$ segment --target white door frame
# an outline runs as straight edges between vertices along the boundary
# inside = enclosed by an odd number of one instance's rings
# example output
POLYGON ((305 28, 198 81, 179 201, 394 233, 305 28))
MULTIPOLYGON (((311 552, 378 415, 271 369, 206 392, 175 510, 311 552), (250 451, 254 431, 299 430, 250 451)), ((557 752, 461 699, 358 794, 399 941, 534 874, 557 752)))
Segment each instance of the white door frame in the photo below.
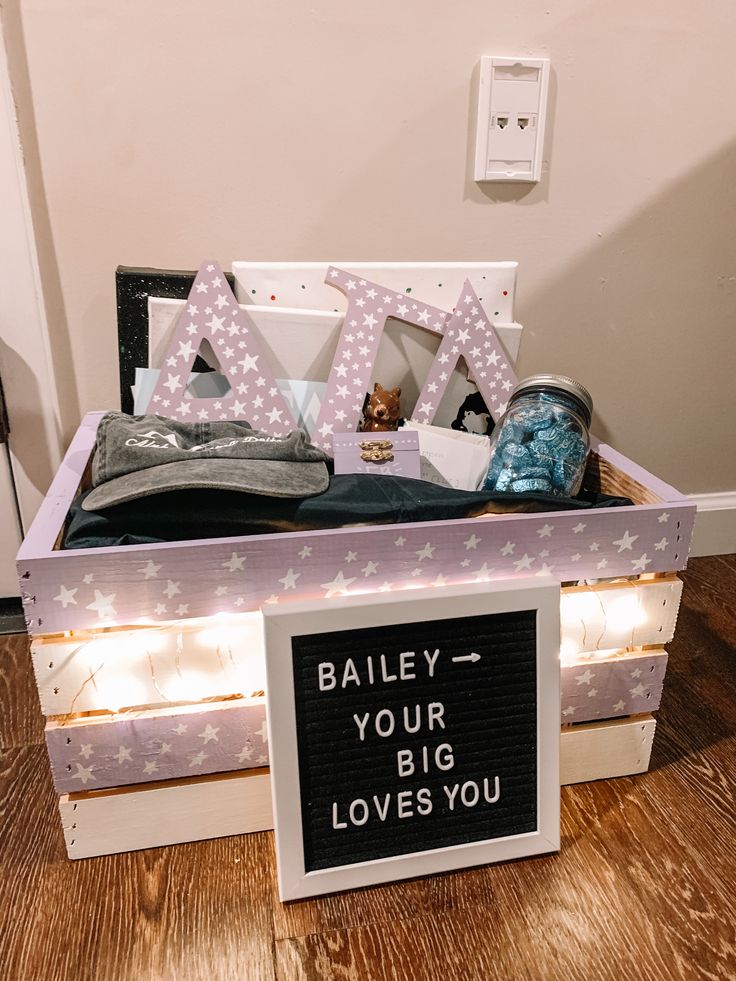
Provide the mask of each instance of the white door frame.
POLYGON ((27 529, 46 491, 49 478, 60 464, 62 444, 58 391, 55 379, 22 151, 10 79, 3 24, 0 18, 0 213, 3 217, 0 233, 0 368, 11 425, 10 456, 22 524, 27 529))

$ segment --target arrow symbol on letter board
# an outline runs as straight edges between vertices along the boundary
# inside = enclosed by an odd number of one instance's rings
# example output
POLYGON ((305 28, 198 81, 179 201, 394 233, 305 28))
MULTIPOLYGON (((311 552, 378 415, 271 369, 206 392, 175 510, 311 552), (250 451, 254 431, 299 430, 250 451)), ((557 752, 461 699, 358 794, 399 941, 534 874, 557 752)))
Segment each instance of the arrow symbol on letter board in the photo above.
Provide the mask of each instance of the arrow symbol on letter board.
POLYGON ((475 663, 481 659, 481 655, 475 652, 468 655, 456 656, 455 655, 452 659, 453 662, 460 662, 469 661, 475 663))

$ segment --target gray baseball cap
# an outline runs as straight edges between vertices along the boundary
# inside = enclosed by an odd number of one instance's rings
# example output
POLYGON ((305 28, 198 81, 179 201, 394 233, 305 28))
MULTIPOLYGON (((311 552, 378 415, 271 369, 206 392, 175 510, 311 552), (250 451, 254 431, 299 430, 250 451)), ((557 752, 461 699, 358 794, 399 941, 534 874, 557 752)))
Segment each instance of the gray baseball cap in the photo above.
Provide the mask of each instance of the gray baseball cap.
POLYGON ((132 500, 168 491, 197 488, 218 489, 292 498, 313 496, 327 489, 329 482, 325 452, 308 442, 305 432, 296 430, 285 436, 273 436, 238 422, 212 422, 184 423, 154 415, 134 416, 110 411, 100 421, 92 467, 92 490, 81 506, 87 511, 97 511, 132 500))

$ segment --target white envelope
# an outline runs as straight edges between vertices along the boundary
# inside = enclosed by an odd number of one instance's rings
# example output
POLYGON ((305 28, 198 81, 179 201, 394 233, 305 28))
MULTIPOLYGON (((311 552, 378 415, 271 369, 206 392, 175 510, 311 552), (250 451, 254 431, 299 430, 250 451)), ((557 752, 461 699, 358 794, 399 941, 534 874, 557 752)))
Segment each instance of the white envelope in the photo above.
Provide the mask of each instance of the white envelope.
POLYGON ((488 437, 425 424, 409 420, 404 423, 404 428, 419 432, 420 455, 428 461, 453 488, 465 490, 479 490, 486 476, 490 461, 491 442, 488 437))

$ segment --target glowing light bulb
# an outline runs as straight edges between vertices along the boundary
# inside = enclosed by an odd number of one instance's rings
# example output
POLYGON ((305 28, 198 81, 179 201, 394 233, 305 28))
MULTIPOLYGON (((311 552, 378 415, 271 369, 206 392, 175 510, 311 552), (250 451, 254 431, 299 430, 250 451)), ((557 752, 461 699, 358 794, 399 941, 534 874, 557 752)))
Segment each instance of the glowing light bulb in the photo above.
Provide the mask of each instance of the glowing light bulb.
POLYGON ((186 701, 198 701, 204 698, 227 693, 217 690, 223 686, 218 685, 213 677, 200 671, 188 669, 182 671, 180 675, 176 675, 167 680, 162 689, 168 699, 173 702, 186 701))
POLYGON ((638 591, 633 590, 620 595, 612 596, 607 604, 607 615, 611 628, 618 632, 629 632, 644 624, 647 619, 646 611, 641 607, 638 591))
POLYGON ((264 691, 266 688, 266 665, 265 654, 252 654, 237 672, 239 684, 239 692, 247 696, 256 691, 264 691))
POLYGON ((114 674, 105 679, 104 685, 98 685, 99 698, 101 703, 99 707, 114 712, 118 712, 122 709, 144 704, 149 700, 146 687, 138 680, 132 676, 121 674, 114 674))
POLYGON ((578 646, 574 639, 568 637, 561 640, 560 651, 561 664, 567 665, 574 662, 578 651, 578 646))

